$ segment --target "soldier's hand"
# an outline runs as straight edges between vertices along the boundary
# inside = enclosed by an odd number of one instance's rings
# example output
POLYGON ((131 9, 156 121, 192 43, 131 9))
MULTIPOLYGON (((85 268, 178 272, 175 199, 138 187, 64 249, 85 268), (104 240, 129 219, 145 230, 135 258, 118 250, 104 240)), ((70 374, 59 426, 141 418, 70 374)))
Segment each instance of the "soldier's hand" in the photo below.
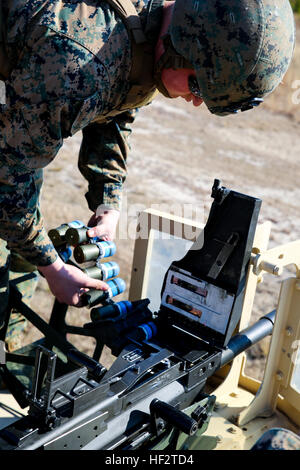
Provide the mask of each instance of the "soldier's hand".
POLYGON ((89 221, 87 226, 92 227, 87 233, 89 237, 100 237, 104 240, 108 240, 112 241, 115 237, 117 224, 119 219, 120 213, 118 210, 112 209, 102 208, 100 205, 94 215, 93 215, 89 221))
POLYGON ((65 264, 59 257, 54 263, 48 266, 42 266, 38 267, 39 271, 44 275, 48 283, 50 290, 59 302, 76 307, 82 307, 81 295, 90 289, 107 290, 108 286, 105 282, 91 278, 84 273, 78 268, 74 266, 65 264))

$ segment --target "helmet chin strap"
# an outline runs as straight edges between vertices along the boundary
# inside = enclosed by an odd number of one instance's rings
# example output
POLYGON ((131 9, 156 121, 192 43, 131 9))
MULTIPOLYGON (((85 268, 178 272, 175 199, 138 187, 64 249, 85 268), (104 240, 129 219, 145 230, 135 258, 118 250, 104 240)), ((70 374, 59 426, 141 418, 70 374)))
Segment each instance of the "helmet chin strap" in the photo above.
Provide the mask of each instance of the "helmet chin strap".
POLYGON ((162 78, 162 72, 165 67, 164 53, 155 65, 154 76, 154 78, 156 86, 160 93, 161 93, 167 98, 172 98, 169 94, 168 90, 166 88, 163 83, 162 78))
POLYGON ((163 83, 161 77, 163 69, 171 68, 171 69, 175 70, 183 68, 193 68, 192 64, 189 62, 182 56, 178 54, 172 45, 170 35, 167 33, 163 38, 164 48, 164 52, 156 63, 154 73, 154 78, 157 88, 164 96, 168 98, 172 98, 163 83))

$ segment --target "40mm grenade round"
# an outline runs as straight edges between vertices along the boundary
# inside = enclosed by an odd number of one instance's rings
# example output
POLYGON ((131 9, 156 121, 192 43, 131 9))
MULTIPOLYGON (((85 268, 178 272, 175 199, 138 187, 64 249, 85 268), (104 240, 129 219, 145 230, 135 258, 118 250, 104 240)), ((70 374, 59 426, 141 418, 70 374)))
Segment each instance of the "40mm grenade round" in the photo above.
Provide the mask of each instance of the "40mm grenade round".
POLYGON ((114 303, 100 307, 92 309, 91 312, 90 316, 92 321, 96 321, 103 320, 109 318, 114 318, 120 316, 125 317, 128 313, 132 311, 133 307, 131 302, 127 301, 119 301, 121 302, 114 303))
POLYGON ((84 269, 83 268, 83 272, 92 278, 102 280, 106 280, 115 277, 120 273, 120 269, 118 264, 115 262, 106 262, 108 263, 99 264, 98 266, 94 266, 84 269))
POLYGON ((67 241, 66 236, 67 231, 71 229, 74 230, 78 229, 85 226, 83 222, 79 220, 74 220, 74 221, 67 223, 65 223, 56 228, 49 230, 48 235, 52 242, 54 246, 58 246, 67 241))
POLYGON ((116 278, 108 281, 107 284, 109 288, 107 291, 101 291, 93 289, 89 291, 82 295, 83 305, 87 305, 91 307, 95 305, 106 301, 106 300, 116 296, 125 291, 126 287, 126 284, 124 280, 120 278, 116 278))
POLYGON ((73 246, 77 245, 84 242, 87 242, 92 239, 87 236, 88 227, 82 227, 80 228, 69 228, 66 233, 65 237, 68 243, 73 246))
POLYGON ((80 245, 75 247, 73 254, 75 259, 78 263, 82 263, 88 261, 109 257, 114 255, 116 251, 116 246, 114 242, 110 241, 102 241, 100 242, 96 242, 85 245, 80 245))
POLYGON ((68 224, 63 224, 58 227, 54 229, 49 230, 48 235, 52 242, 54 246, 58 246, 64 243, 65 243, 65 234, 66 232, 69 228, 68 224))

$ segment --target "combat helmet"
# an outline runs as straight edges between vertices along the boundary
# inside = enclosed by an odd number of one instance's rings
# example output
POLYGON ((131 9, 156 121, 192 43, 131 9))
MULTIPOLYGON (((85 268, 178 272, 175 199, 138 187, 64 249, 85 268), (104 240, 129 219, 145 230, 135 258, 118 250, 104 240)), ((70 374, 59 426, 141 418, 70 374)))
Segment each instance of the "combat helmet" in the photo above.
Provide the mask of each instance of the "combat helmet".
POLYGON ((164 39, 165 53, 165 67, 179 68, 185 66, 195 70, 199 92, 209 110, 214 114, 224 115, 251 108, 261 102, 265 96, 272 92, 282 80, 289 66, 293 52, 295 40, 295 23, 289 0, 176 0, 168 32, 164 39))

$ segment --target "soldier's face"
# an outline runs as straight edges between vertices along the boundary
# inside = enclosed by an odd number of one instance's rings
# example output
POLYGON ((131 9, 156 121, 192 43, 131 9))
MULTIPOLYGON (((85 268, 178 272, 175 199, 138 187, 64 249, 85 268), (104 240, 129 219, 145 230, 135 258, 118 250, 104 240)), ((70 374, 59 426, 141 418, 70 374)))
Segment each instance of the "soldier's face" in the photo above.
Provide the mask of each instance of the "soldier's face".
POLYGON ((188 102, 192 102, 194 106, 200 106, 204 100, 192 94, 189 88, 188 79, 190 75, 195 75, 193 69, 189 69, 185 68, 175 70, 170 68, 166 68, 168 69, 163 69, 161 77, 163 83, 169 94, 173 98, 182 97, 188 102))

